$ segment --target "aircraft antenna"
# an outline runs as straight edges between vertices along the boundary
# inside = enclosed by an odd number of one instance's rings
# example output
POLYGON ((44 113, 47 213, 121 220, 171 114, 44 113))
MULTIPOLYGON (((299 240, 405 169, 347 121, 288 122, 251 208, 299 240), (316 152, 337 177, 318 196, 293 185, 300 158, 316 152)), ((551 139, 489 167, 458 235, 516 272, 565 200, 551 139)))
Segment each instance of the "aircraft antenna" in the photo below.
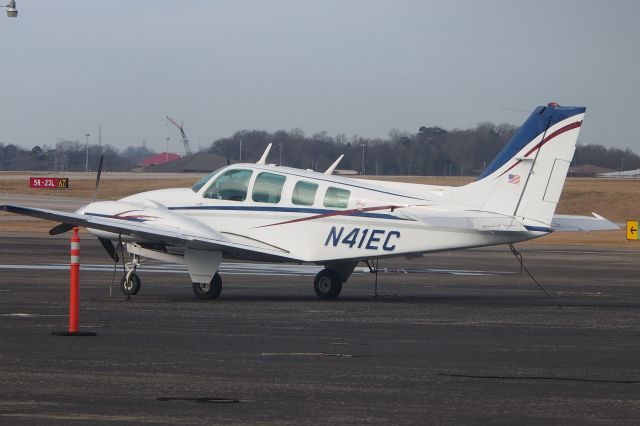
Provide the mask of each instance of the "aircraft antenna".
POLYGON ((266 149, 261 157, 256 164, 261 165, 265 165, 267 157, 272 146, 272 143, 269 143, 266 149))
POLYGON ((179 125, 175 120, 168 116, 166 116, 166 119, 172 124, 179 129, 184 146, 185 152, 187 156, 192 155, 192 151, 190 145, 190 143, 183 128, 183 124, 179 125))
MULTIPOLYGON (((518 211, 522 200, 526 191, 529 181, 533 172, 534 167, 541 150, 542 149, 538 149, 534 157, 530 168, 527 174, 525 182, 517 203, 515 208, 513 216, 517 216, 518 211)), ((550 116, 541 139, 541 143, 544 143, 546 136, 547 132, 551 125, 551 118, 550 116)))
POLYGON ((344 154, 343 154, 338 157, 338 159, 323 173, 326 175, 332 175, 335 169, 338 165, 344 156, 344 154))

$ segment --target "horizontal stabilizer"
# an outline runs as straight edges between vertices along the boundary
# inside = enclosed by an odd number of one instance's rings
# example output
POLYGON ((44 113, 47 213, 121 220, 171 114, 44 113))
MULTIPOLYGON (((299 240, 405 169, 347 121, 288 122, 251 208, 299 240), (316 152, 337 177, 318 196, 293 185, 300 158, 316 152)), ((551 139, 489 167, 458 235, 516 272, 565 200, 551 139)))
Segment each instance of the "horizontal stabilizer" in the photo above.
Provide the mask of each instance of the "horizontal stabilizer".
POLYGON ((617 230, 621 228, 619 226, 605 218, 593 212, 593 216, 558 215, 554 215, 552 220, 551 227, 553 231, 577 232, 580 231, 585 232, 594 231, 617 230))

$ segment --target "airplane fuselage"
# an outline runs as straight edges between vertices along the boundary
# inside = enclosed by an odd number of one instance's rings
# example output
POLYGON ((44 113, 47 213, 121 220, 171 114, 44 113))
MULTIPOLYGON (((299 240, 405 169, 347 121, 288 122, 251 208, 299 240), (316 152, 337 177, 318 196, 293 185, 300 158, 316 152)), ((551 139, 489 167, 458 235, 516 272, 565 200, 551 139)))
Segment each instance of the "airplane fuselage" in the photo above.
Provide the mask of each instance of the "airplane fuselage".
MULTIPOLYGON (((141 222, 165 220, 168 227, 176 226, 183 231, 191 228, 200 233, 211 230, 236 243, 244 243, 285 251, 303 262, 323 263, 340 260, 354 260, 396 256, 514 242, 541 236, 547 232, 531 231, 514 224, 512 218, 506 218, 503 223, 496 223, 496 218, 487 219, 485 214, 448 201, 444 188, 425 185, 380 182, 326 175, 320 173, 270 165, 236 164, 211 173, 199 186, 151 191, 133 195, 114 202, 97 202, 83 209, 83 213, 141 222), (483 222, 488 220, 495 225, 486 227, 483 222), (234 181, 227 176, 238 176, 234 181)), ((117 240, 116 235, 100 231, 92 231, 99 236, 117 240)))

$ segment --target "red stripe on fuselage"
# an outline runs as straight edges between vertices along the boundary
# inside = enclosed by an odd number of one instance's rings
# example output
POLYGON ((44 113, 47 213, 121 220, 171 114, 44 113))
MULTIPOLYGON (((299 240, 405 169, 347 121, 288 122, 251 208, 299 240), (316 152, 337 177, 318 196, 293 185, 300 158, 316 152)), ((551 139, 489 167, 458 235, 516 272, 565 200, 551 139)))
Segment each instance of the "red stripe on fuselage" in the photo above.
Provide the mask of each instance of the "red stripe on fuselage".
POLYGON ((312 220, 329 217, 338 216, 350 216, 358 213, 374 211, 378 210, 382 210, 398 208, 400 206, 390 205, 385 206, 381 206, 364 208, 345 210, 315 215, 308 217, 295 219, 266 225, 259 226, 258 228, 287 224, 312 220))

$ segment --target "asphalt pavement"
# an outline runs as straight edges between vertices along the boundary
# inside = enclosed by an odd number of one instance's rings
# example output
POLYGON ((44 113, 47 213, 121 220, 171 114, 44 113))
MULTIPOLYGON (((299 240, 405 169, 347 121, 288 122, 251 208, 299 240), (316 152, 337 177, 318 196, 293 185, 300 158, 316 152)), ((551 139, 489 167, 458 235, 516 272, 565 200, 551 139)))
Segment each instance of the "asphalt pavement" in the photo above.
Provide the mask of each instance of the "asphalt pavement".
POLYGON ((392 259, 380 262, 377 299, 374 295, 375 275, 362 272, 354 274, 337 301, 318 301, 312 289, 312 272, 294 268, 285 273, 267 268, 256 273, 255 265, 223 271, 223 293, 217 301, 195 300, 187 274, 155 265, 139 270, 143 290, 129 301, 118 290, 122 266, 114 267, 95 239, 83 239, 81 260, 87 267, 81 271, 81 329, 96 332, 96 337, 59 337, 50 332, 67 329, 68 273, 64 267, 70 250, 67 237, 4 237, 0 257, 0 424, 487 424, 638 424, 640 416, 640 250, 526 246, 522 250, 525 265, 550 296, 551 300, 521 268, 507 247, 435 254, 412 260, 392 259))

